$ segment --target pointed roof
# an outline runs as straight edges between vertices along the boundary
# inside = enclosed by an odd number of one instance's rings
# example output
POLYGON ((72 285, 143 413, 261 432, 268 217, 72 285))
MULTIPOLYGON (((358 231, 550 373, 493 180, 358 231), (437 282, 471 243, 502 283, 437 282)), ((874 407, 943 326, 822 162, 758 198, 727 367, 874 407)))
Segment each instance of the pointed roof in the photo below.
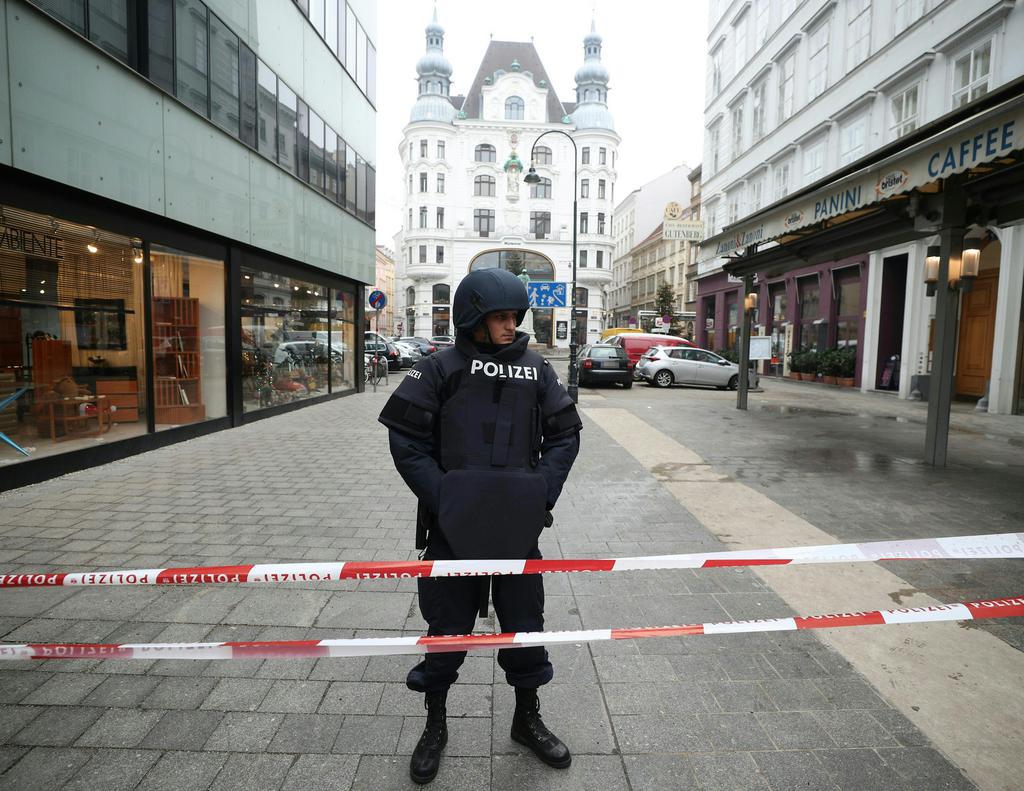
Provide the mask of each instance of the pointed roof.
POLYGON ((501 70, 510 71, 514 60, 520 67, 520 72, 531 72, 535 84, 539 86, 541 80, 545 81, 548 92, 547 101, 547 122, 559 124, 567 113, 559 100, 533 42, 515 42, 491 40, 482 60, 462 108, 467 118, 481 118, 481 96, 485 78, 493 76, 495 72, 501 70))

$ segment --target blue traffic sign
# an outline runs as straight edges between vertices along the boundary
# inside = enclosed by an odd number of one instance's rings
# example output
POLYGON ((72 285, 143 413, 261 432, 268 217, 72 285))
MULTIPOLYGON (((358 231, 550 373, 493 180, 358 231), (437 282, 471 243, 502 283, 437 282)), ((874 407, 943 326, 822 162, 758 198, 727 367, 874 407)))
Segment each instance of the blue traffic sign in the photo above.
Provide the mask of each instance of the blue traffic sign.
POLYGON ((531 281, 527 286, 530 304, 534 308, 543 308, 566 307, 567 301, 568 284, 563 282, 537 281, 531 281))
POLYGON ((381 310, 387 305, 387 299, 385 294, 379 290, 373 290, 370 294, 368 299, 370 306, 376 310, 381 310))

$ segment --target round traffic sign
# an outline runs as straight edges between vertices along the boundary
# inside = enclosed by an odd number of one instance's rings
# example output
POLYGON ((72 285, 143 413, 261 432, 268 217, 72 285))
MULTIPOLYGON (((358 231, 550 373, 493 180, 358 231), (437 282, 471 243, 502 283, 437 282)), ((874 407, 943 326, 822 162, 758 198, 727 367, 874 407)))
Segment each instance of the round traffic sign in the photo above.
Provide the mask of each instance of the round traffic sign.
POLYGON ((370 293, 368 300, 370 305, 376 310, 381 310, 386 306, 387 302, 386 296, 381 290, 375 290, 370 293))

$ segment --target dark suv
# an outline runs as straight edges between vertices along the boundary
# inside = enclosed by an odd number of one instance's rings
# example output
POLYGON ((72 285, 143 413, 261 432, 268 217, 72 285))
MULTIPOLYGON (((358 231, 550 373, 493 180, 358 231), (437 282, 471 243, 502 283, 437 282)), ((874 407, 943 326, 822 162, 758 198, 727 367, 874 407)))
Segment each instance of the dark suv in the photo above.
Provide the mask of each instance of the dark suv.
POLYGON ((583 346, 579 358, 579 385, 586 386, 601 383, 620 383, 627 390, 633 385, 632 366, 626 350, 621 347, 603 344, 583 346))

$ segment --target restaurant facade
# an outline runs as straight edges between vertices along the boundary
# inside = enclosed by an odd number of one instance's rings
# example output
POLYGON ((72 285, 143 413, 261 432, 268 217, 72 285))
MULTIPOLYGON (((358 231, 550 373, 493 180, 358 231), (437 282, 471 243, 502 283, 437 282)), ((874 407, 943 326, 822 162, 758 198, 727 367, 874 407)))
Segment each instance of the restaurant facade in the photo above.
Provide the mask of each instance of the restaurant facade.
POLYGON ((0 86, 0 258, 0 491, 358 391, 361 371, 363 293, 374 277, 375 14, 372 2, 356 0, 309 4, 178 0, 147 0, 126 4, 0 0, 0 37, 9 71, 0 86))

